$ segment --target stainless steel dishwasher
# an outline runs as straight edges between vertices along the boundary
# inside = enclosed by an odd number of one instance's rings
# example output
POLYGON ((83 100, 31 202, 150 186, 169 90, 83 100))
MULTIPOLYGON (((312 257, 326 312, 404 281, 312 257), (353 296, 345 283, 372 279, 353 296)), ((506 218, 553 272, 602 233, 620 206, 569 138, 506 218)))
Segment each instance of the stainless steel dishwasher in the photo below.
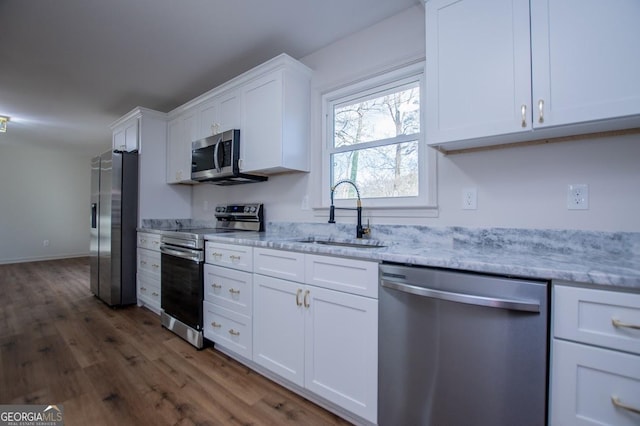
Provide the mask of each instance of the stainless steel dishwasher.
POLYGON ((527 280, 412 266, 382 263, 380 267, 379 312, 379 368, 378 419, 379 425, 476 426, 546 425, 547 409, 548 327, 548 282, 527 280))

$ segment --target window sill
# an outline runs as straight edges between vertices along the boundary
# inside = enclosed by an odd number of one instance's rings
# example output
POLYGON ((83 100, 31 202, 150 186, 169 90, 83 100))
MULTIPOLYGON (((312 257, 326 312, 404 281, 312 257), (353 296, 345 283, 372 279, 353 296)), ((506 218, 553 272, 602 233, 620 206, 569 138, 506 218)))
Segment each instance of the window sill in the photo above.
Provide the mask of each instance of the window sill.
MULTIPOLYGON (((420 206, 422 207, 408 206, 380 207, 367 207, 363 202, 363 207, 362 212, 363 218, 387 218, 391 219, 402 218, 436 218, 440 215, 438 207, 420 206)), ((354 210, 347 210, 335 209, 335 218, 356 218, 355 203, 354 201, 354 210)), ((329 215, 329 207, 312 207, 314 217, 328 219, 329 215)))

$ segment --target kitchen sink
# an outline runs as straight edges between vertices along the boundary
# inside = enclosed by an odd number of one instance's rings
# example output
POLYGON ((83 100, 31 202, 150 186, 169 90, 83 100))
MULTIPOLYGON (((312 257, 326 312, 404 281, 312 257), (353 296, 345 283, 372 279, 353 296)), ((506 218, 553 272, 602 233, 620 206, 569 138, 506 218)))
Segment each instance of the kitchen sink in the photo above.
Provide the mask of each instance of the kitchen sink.
POLYGON ((303 239, 297 240, 295 242, 341 247, 357 248, 370 249, 381 248, 386 247, 382 241, 376 240, 339 240, 335 239, 325 238, 308 237, 303 239))

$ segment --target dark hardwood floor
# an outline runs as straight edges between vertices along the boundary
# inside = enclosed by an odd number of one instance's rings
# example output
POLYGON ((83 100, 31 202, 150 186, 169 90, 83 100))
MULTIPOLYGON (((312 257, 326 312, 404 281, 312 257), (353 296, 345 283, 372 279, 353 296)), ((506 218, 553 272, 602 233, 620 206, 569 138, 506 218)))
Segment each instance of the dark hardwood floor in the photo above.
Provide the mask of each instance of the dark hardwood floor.
POLYGON ((78 258, 53 261, 0 265, 0 287, 2 298, 0 309, 0 404, 63 404, 65 425, 319 425, 348 424, 336 416, 274 383, 212 348, 198 351, 159 325, 159 317, 146 309, 135 306, 118 309, 110 308, 90 294, 88 258, 78 258))

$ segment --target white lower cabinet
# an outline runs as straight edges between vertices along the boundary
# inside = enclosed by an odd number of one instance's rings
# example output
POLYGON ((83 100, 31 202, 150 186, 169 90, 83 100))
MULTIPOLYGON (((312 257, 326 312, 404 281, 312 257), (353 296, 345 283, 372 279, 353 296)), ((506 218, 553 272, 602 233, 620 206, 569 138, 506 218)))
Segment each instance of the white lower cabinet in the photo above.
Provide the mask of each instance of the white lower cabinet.
POLYGON ((304 386, 304 357, 305 309, 301 301, 304 295, 304 285, 298 283, 262 275, 254 274, 254 337, 253 360, 257 363, 286 379, 300 386, 304 386))
POLYGON ((640 424, 640 294, 601 290, 554 284, 553 297, 553 338, 551 358, 550 405, 550 426, 574 425, 610 425, 623 426, 640 424))
POLYGON ((252 330, 253 290, 253 276, 251 272, 252 248, 248 247, 207 242, 205 246, 206 263, 204 270, 203 333, 205 338, 248 359, 252 359, 252 348, 253 334, 252 330))
POLYGON ((161 254, 159 250, 160 242, 160 235, 142 232, 138 232, 137 237, 137 273, 136 277, 137 285, 137 305, 145 307, 159 315, 161 307, 161 289, 160 285, 161 279, 161 254))
MULTIPOLYGON (((309 271, 304 268, 305 262, 309 265, 309 256, 316 261, 322 260, 326 272, 332 260, 336 261, 334 274, 344 276, 345 259, 283 251, 255 248, 254 253, 254 272, 253 361, 284 378, 375 424, 377 417, 377 332, 378 300, 374 298, 324 288, 308 284, 314 273, 303 279, 309 271), (284 280, 283 277, 297 276, 301 281, 284 280), (279 271, 278 263, 287 266, 279 271)), ((366 273, 367 280, 374 280, 369 286, 377 285, 377 263, 367 261, 376 271, 375 277, 366 273)), ((362 283, 354 283, 353 288, 363 288, 362 283)))

